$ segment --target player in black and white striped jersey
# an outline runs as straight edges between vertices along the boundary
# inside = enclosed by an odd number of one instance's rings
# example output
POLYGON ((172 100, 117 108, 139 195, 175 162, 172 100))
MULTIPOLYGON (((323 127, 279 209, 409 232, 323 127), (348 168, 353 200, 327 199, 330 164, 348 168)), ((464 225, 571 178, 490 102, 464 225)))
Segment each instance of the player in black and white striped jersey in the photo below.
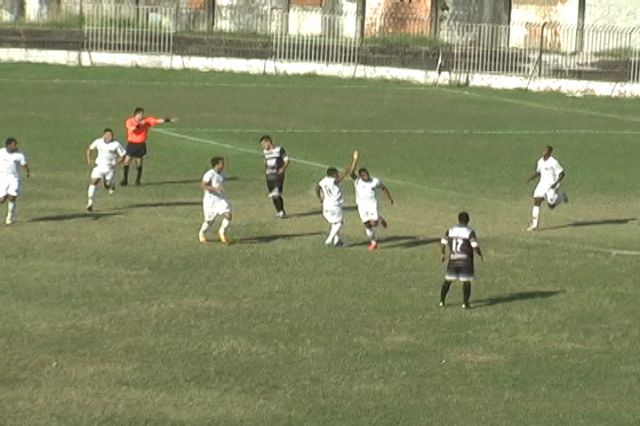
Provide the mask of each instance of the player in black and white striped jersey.
POLYGON ((441 288, 440 306, 445 306, 445 300, 451 284, 455 280, 460 280, 463 284, 463 308, 470 308, 471 282, 474 281, 474 252, 483 260, 483 256, 481 250, 477 241, 475 231, 468 226, 470 219, 468 212, 461 212, 458 216, 459 223, 447 230, 441 241, 442 256, 441 261, 444 262, 447 258, 446 254, 447 248, 449 253, 446 271, 444 281, 441 288))
POLYGON ((276 210, 276 218, 282 218, 286 217, 284 205, 284 201, 282 197, 285 172, 289 164, 289 159, 285 149, 279 146, 275 145, 272 139, 269 135, 265 135, 260 138, 260 143, 263 150, 267 188, 269 192, 268 195, 271 199, 276 210))

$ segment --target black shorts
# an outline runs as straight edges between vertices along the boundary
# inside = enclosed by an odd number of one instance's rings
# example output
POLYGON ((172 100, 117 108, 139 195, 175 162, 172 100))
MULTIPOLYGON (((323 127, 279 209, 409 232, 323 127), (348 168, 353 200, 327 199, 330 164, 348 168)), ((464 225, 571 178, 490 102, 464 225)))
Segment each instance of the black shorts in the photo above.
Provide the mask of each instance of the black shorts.
POLYGON ((147 152, 146 143, 131 143, 129 142, 126 147, 126 150, 127 156, 135 158, 143 158, 146 154, 147 152))
POLYGON ((473 261, 457 261, 449 260, 445 273, 445 280, 450 281, 454 281, 456 280, 465 282, 466 281, 473 281, 475 277, 474 276, 474 266, 473 261))
POLYGON ((284 179, 284 175, 276 174, 267 174, 266 177, 266 182, 267 188, 270 194, 271 194, 277 191, 278 195, 282 195, 283 191, 284 179))

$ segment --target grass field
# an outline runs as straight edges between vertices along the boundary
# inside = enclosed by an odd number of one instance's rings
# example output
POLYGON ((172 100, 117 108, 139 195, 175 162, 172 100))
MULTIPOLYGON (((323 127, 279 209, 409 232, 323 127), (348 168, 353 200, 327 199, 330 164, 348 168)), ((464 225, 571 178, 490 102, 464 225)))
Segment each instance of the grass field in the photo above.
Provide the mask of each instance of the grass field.
MULTIPOLYGON (((637 325, 640 263, 638 178, 640 122, 638 100, 572 98, 551 94, 422 87, 395 83, 141 70, 65 68, 48 66, 0 65, 0 137, 16 136, 30 159, 32 177, 24 182, 16 224, 0 228, 0 425, 190 425, 195 424, 386 425, 604 425, 640 425, 640 332, 637 325), (361 164, 386 183, 397 203, 383 208, 391 226, 382 233, 381 249, 370 253, 355 210, 347 211, 345 230, 348 247, 333 250, 322 245, 327 229, 312 191, 327 165, 345 166, 354 148, 362 152, 361 164), (122 119, 140 104, 151 114, 178 116, 182 120, 151 133, 143 187, 119 188, 114 196, 99 192, 95 213, 84 212, 90 168, 83 163, 84 148, 109 125, 123 138, 122 119), (446 309, 437 306, 442 274, 438 240, 463 208, 469 211, 486 257, 478 266, 471 311, 460 310, 461 287, 453 286, 446 309), (235 209, 232 246, 196 243, 201 218, 199 180, 213 155, 225 155, 231 179, 226 187, 235 209), (568 174, 563 184, 572 204, 541 213, 542 232, 527 234, 533 184, 526 184, 542 146, 550 142, 568 174), (290 219, 277 221, 264 186, 258 136, 269 132, 293 157, 284 192, 290 219)), ((352 185, 343 183, 349 206, 353 206, 352 185)))

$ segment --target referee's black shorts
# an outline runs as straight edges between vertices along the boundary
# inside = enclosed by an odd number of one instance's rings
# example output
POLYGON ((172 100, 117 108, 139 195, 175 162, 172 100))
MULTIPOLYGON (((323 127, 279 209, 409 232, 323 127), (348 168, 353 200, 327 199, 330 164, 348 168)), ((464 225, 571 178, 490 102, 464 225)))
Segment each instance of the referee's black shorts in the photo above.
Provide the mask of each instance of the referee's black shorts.
POLYGON ((143 158, 146 154, 147 153, 146 142, 140 143, 133 143, 129 142, 126 147, 126 153, 129 157, 138 158, 143 158))
POLYGON ((277 190, 280 195, 283 193, 284 178, 283 174, 272 173, 266 175, 266 183, 269 194, 277 190))

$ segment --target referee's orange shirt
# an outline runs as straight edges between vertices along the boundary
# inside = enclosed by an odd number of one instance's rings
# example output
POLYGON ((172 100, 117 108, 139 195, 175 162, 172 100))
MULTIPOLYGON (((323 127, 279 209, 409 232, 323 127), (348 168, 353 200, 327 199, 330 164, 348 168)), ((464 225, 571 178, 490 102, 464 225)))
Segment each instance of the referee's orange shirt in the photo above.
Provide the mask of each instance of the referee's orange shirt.
POLYGON ((145 117, 139 122, 132 116, 126 119, 125 124, 127 135, 127 142, 133 144, 145 143, 148 135, 149 128, 164 122, 164 119, 160 119, 152 116, 145 117))

